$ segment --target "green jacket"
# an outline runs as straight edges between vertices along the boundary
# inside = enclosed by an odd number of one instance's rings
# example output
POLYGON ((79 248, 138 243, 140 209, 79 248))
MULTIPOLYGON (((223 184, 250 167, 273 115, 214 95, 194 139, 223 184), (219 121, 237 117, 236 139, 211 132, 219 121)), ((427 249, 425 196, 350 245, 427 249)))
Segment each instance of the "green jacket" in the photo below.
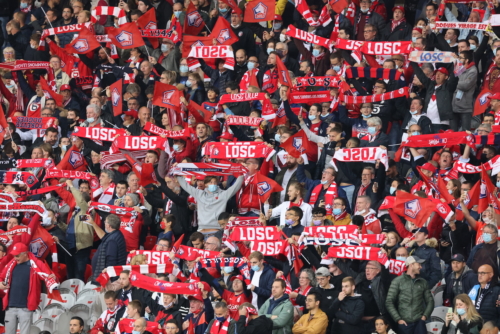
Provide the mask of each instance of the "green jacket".
POLYGON ((418 277, 414 280, 406 273, 394 279, 390 286, 386 300, 386 308, 396 323, 400 320, 407 322, 415 322, 425 316, 429 320, 434 307, 434 300, 428 287, 427 281, 425 279, 418 277))
MULTIPOLYGON (((270 306, 270 302, 273 296, 265 301, 259 310, 259 315, 264 315, 270 318, 274 315, 278 316, 278 318, 272 319, 273 325, 273 329, 272 334, 285 334, 292 333, 293 319, 294 313, 292 304, 288 298, 284 299, 274 308, 270 314, 266 314, 270 306)), ((283 295, 287 297, 289 296, 283 295)))

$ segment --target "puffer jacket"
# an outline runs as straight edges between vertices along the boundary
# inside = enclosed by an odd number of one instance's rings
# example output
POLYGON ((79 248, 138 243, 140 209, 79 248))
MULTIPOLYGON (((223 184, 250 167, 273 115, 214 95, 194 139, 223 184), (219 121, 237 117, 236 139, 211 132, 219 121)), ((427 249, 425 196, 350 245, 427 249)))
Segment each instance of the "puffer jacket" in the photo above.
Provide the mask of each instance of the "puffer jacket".
POLYGON ((425 279, 418 277, 413 281, 412 277, 406 273, 393 280, 389 289, 386 300, 386 307, 389 313, 395 322, 403 319, 406 323, 419 321, 423 315, 429 320, 434 307, 434 301, 425 279))
POLYGON ((474 95, 476 84, 477 82, 478 70, 474 63, 470 63, 468 67, 463 73, 458 76, 458 83, 455 91, 453 95, 452 104, 454 114, 455 113, 472 113, 475 100, 473 95, 474 95), (457 94, 463 94, 461 98, 457 99, 457 94))
POLYGON ((264 315, 270 318, 274 315, 279 317, 272 319, 273 325, 273 329, 272 334, 283 334, 292 333, 293 317, 294 313, 292 304, 289 299, 289 295, 285 294, 274 303, 278 303, 277 304, 268 315, 268 311, 271 305, 271 301, 275 302, 273 296, 266 301, 259 310, 259 315, 264 315))
POLYGON ((467 293, 471 290, 474 285, 478 284, 478 275, 471 270, 468 266, 465 266, 463 271, 461 275, 457 278, 455 278, 455 274, 456 273, 452 272, 445 278, 445 282, 446 286, 443 295, 443 300, 447 305, 446 301, 450 301, 450 305, 453 301, 455 296, 453 289, 454 284, 460 284, 462 288, 463 293, 467 293))
POLYGON ((357 334, 363 331, 363 326, 362 319, 364 312, 364 303, 360 294, 356 294, 353 296, 347 296, 341 301, 337 298, 332 304, 328 312, 330 314, 335 318, 332 326, 333 333, 351 334, 357 334))
MULTIPOLYGON (((264 263, 263 271, 259 279, 259 286, 254 288, 254 292, 258 295, 257 304, 260 308, 266 302, 271 294, 271 289, 275 278, 275 274, 271 267, 268 264, 264 263)), ((255 272, 252 270, 250 270, 250 279, 252 279, 255 272)))
POLYGON ((435 248, 439 245, 435 238, 429 238, 422 246, 418 246, 415 242, 408 248, 408 252, 410 256, 416 256, 426 261, 422 264, 422 268, 420 272, 420 277, 424 279, 428 282, 429 289, 435 286, 442 278, 441 268, 440 261, 438 254, 435 248))

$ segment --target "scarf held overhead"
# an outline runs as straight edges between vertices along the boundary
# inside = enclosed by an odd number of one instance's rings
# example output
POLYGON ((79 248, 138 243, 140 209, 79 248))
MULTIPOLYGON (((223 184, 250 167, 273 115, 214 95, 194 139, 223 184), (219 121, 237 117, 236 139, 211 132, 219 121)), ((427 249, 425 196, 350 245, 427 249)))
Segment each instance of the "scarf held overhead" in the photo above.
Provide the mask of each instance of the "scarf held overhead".
POLYGON ((205 150, 204 155, 210 155, 210 158, 215 159, 226 159, 249 158, 267 158, 275 154, 275 149, 268 147, 265 143, 261 142, 219 142, 221 143, 214 142, 209 144, 205 146, 205 150))
POLYGON ((291 37, 296 38, 305 42, 310 43, 317 45, 319 45, 329 50, 332 45, 332 41, 330 39, 324 38, 308 32, 298 29, 292 25, 289 25, 287 30, 286 35, 291 37))
POLYGON ((475 146, 475 139, 474 135, 470 135, 465 132, 441 133, 437 134, 419 135, 409 137, 408 140, 402 143, 402 146, 416 148, 421 147, 450 146, 458 145, 462 144, 466 144, 474 148, 475 146))
POLYGON ((133 271, 130 275, 130 281, 131 285, 140 288, 150 291, 162 293, 180 294, 193 295, 200 294, 200 290, 197 286, 197 283, 173 283, 155 279, 139 273, 133 271))
POLYGON ((54 127, 57 128, 57 118, 53 117, 45 117, 41 118, 37 117, 16 117, 14 116, 10 118, 16 127, 16 128, 25 129, 46 129, 50 127, 54 127))
POLYGON ((172 131, 166 130, 153 124, 149 122, 147 122, 143 129, 154 134, 161 136, 165 136, 169 138, 185 138, 189 137, 189 135, 186 130, 172 131))
POLYGON ((361 246, 357 247, 353 246, 343 246, 339 247, 332 247, 328 249, 328 256, 332 258, 345 258, 352 259, 373 261, 377 261, 381 264, 387 267, 389 266, 389 260, 386 254, 381 251, 380 248, 372 247, 361 246))
POLYGON ((232 103, 248 101, 263 100, 268 100, 267 96, 266 98, 266 93, 240 93, 238 94, 224 94, 219 101, 219 105, 221 105, 227 103, 232 103))
POLYGON ((316 76, 312 77, 297 77, 296 79, 296 83, 294 87, 311 87, 315 86, 326 87, 330 88, 333 87, 338 87, 338 83, 341 79, 337 76, 316 76))
POLYGON ((169 174, 173 175, 196 176, 206 175, 204 176, 212 175, 216 176, 235 175, 240 175, 245 174, 249 171, 240 164, 233 164, 201 163, 181 163, 172 167, 169 174))
POLYGON ((256 117, 236 116, 233 115, 228 117, 225 124, 230 125, 254 126, 256 127, 260 125, 260 124, 264 119, 265 118, 256 117))
POLYGON ((158 136, 119 136, 113 141, 113 145, 119 149, 134 150, 145 150, 164 149, 165 145, 166 139, 158 136))
POLYGON ((411 44, 413 42, 372 42, 349 40, 339 39, 338 38, 336 42, 336 47, 340 49, 349 50, 353 51, 358 50, 364 54, 375 55, 387 55, 385 56, 400 54, 409 54, 412 49, 411 44))
POLYGON ((53 160, 51 159, 8 159, 6 160, 0 160, 0 169, 4 169, 17 168, 21 169, 24 168, 48 167, 53 166, 53 160))
POLYGON ((97 283, 98 281, 102 287, 105 287, 110 278, 119 276, 122 271, 127 270, 138 273, 143 274, 171 273, 173 269, 173 265, 170 263, 166 264, 162 264, 156 265, 157 264, 137 265, 133 265, 113 266, 107 267, 105 272, 101 273, 96 279, 97 283))
POLYGON ((9 184, 25 184, 29 187, 31 187, 35 185, 38 181, 38 180, 35 175, 30 172, 3 171, 0 170, 0 183, 9 184))
POLYGON ((339 99, 345 103, 349 104, 353 104, 370 103, 383 101, 403 97, 409 97, 409 87, 405 87, 397 90, 380 94, 369 95, 361 96, 356 96, 346 95, 341 92, 339 99))
POLYGON ((188 57, 195 58, 202 58, 200 59, 209 58, 229 58, 234 59, 234 54, 230 45, 218 45, 216 46, 196 46, 192 47, 188 57))
POLYGON ((334 165, 334 160, 347 162, 350 161, 363 161, 369 163, 375 163, 376 160, 380 160, 380 161, 388 170, 388 158, 387 151, 379 147, 363 147, 361 148, 356 148, 340 149, 335 152, 332 162, 334 165))
POLYGON ((72 135, 80 137, 94 140, 109 141, 113 141, 116 136, 125 136, 127 130, 123 129, 108 128, 90 127, 75 127, 72 135))

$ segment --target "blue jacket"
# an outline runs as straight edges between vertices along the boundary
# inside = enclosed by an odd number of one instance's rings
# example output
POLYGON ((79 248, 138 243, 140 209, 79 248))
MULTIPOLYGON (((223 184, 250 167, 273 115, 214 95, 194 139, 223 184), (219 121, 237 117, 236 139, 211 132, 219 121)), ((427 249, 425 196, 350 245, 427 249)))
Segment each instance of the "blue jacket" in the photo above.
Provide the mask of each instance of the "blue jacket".
POLYGON ((429 289, 432 289, 442 278, 440 260, 438 256, 437 251, 434 247, 434 239, 430 239, 425 242, 422 246, 418 246, 416 243, 410 248, 408 250, 409 255, 416 256, 426 261, 422 264, 422 268, 420 272, 420 277, 426 280, 428 284, 429 289))
MULTIPOLYGON (((271 295, 272 285, 274 281, 276 275, 274 271, 272 270, 270 266, 264 263, 264 268, 259 280, 259 287, 255 287, 254 291, 258 296, 257 304, 259 309, 271 295)), ((250 272, 251 280, 253 277, 255 272, 251 269, 250 272)))

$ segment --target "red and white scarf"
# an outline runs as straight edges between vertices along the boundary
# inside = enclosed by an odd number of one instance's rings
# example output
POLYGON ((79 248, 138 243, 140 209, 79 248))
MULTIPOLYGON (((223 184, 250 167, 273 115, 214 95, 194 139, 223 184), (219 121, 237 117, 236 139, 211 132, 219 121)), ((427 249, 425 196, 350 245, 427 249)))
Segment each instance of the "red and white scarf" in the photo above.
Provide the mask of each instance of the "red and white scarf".
POLYGON ((219 320, 214 319, 214 320, 211 327, 210 334, 226 334, 228 333, 228 329, 231 319, 229 315, 225 320, 224 322, 220 322, 219 320))
POLYGON ((363 246, 341 246, 339 247, 330 247, 328 251, 328 256, 332 258, 345 258, 363 260, 373 261, 377 261, 383 265, 387 267, 389 266, 389 260, 386 254, 381 251, 380 248, 363 246))
POLYGON ((104 190, 102 186, 93 191, 92 196, 95 200, 98 196, 100 197, 96 200, 98 201, 100 205, 108 203, 112 200, 114 193, 115 188, 115 184, 111 182, 107 189, 104 190))
POLYGON ((144 274, 170 273, 172 273, 173 268, 173 264, 169 263, 159 264, 135 265, 111 266, 106 268, 106 272, 101 273, 95 280, 100 283, 101 287, 105 287, 110 278, 119 276, 122 271, 127 270, 144 274))
POLYGON ((224 94, 219 101, 219 105, 230 103, 249 101, 262 100, 268 100, 265 93, 240 93, 238 94, 224 94))
POLYGON ((340 149, 336 151, 332 160, 332 163, 337 170, 338 170, 335 164, 334 165, 334 160, 347 162, 356 161, 372 163, 375 163, 376 160, 380 160, 380 162, 388 169, 388 160, 387 151, 379 147, 358 147, 360 148, 340 149))
MULTIPOLYGON (((327 212, 327 216, 332 214, 333 207, 333 203, 334 199, 338 196, 337 185, 335 181, 330 184, 324 196, 325 208, 327 212)), ((319 183, 313 190, 310 196, 309 204, 313 206, 314 206, 323 187, 323 184, 319 183)))
POLYGON ((113 141, 115 137, 120 135, 125 137, 126 131, 125 129, 106 128, 96 127, 75 127, 72 134, 78 137, 92 139, 92 140, 109 141, 113 141))
POLYGON ((336 221, 339 221, 343 219, 347 216, 347 211, 345 210, 338 215, 333 215, 334 219, 334 223, 336 221))
POLYGON ((97 6, 91 13, 91 21, 92 23, 96 23, 98 21, 97 16, 106 16, 110 15, 114 16, 118 18, 118 25, 120 26, 126 23, 127 23, 127 21, 126 14, 124 10, 117 7, 109 6, 97 6))
POLYGON ((404 18, 403 16, 400 20, 396 20, 392 19, 391 22, 391 31, 394 31, 395 28, 401 24, 401 23, 406 22, 405 16, 404 18))
POLYGON ((266 161, 275 154, 275 150, 269 147, 263 142, 215 142, 209 143, 203 148, 203 155, 210 155, 210 159, 222 159, 227 160, 227 159, 260 158, 266 158, 266 161))
POLYGON ((166 137, 175 139, 176 138, 185 138, 189 137, 189 133, 186 129, 175 131, 166 130, 153 124, 149 122, 147 122, 144 127, 144 131, 147 131, 160 136, 164 135, 166 137))
POLYGON ((248 173, 248 170, 240 164, 236 164, 202 163, 180 163, 171 168, 169 172, 170 175, 197 176, 203 177, 210 175, 219 176, 234 175, 232 176, 240 175, 248 173))
POLYGON ((383 101, 401 97, 408 97, 409 91, 408 87, 404 87, 397 90, 380 94, 367 95, 361 96, 351 96, 340 93, 340 99, 345 103, 352 104, 371 103, 383 101))
POLYGON ((311 43, 317 45, 323 46, 324 48, 328 49, 332 46, 332 42, 330 39, 324 38, 308 32, 298 29, 292 25, 289 25, 286 34, 288 36, 299 39, 307 43, 311 43))
POLYGON ((138 216, 138 212, 132 207, 133 208, 126 207, 122 207, 106 204, 101 203, 103 202, 91 202, 89 206, 88 211, 89 212, 92 210, 98 210, 117 215, 122 217, 133 218, 138 216))
POLYGON ((237 268, 244 277, 246 284, 250 284, 250 273, 248 263, 245 258, 231 257, 227 258, 213 257, 211 258, 206 258, 200 259, 196 265, 196 269, 207 268, 216 268, 220 270, 224 267, 233 267, 237 268))
POLYGON ((167 281, 159 280, 141 274, 134 271, 130 273, 130 281, 131 285, 149 291, 163 293, 180 294, 193 295, 201 293, 196 283, 172 283, 167 281))
POLYGON ((297 0, 296 2, 295 0, 295 5, 298 12, 302 14, 302 15, 309 25, 313 27, 317 27, 321 25, 325 27, 331 22, 331 18, 329 14, 326 6, 323 7, 321 11, 320 15, 317 22, 314 20, 307 4, 305 0, 297 0))
MULTIPOLYGON (((310 291, 312 288, 313 287, 309 285, 302 291, 301 287, 298 288, 292 291, 294 292, 304 296, 307 296, 310 291)), ((290 300, 292 304, 292 305, 297 306, 296 299, 297 298, 291 298, 290 300)), ((303 311, 304 307, 303 306, 299 306, 299 309, 303 311)))
POLYGON ((229 116, 226 120, 226 124, 229 125, 234 125, 253 126, 259 126, 260 124, 264 119, 265 118, 255 117, 237 116, 231 115, 233 116, 229 116))

